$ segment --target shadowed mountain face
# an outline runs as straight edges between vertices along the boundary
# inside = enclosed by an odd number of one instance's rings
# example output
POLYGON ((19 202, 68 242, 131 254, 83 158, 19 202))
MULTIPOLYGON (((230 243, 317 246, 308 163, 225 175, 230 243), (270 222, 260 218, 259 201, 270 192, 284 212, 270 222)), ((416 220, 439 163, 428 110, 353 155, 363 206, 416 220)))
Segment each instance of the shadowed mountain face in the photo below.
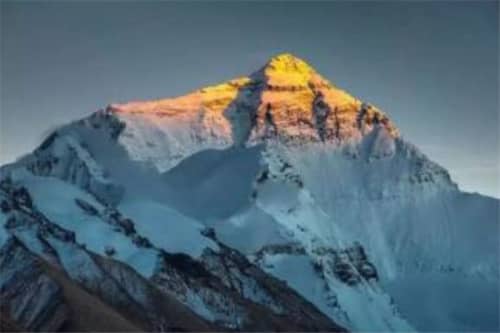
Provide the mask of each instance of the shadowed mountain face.
POLYGON ((174 98, 115 104, 56 130, 32 153, 0 169, 0 281, 2 326, 28 330, 89 330, 208 331, 212 330, 351 331, 498 331, 499 200, 460 192, 446 171, 405 140, 385 113, 330 84, 305 62, 287 53, 275 57, 253 74, 174 98), (486 306, 488 311, 472 311, 486 306))

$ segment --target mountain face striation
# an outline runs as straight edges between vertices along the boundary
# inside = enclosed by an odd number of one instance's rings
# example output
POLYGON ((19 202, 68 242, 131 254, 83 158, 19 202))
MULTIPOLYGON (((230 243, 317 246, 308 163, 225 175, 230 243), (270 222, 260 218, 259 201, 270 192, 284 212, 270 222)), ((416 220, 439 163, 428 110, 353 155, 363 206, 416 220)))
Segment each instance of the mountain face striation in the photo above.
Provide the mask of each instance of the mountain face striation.
POLYGON ((278 331, 499 331, 499 200, 461 192, 445 170, 404 139, 386 114, 331 84, 300 58, 281 53, 253 74, 174 98, 113 104, 82 119, 60 127, 45 139, 35 151, 0 169, 0 323, 3 330, 56 331, 278 331))

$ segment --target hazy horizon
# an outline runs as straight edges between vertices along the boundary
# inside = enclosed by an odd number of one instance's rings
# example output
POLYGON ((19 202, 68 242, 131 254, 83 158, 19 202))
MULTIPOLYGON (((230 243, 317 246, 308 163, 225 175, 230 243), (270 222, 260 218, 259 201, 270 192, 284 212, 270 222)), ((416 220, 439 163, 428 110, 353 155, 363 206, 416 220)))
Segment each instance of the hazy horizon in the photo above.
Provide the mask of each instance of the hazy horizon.
POLYGON ((413 143, 431 158, 448 169, 461 189, 499 197, 498 38, 498 2, 315 2, 311 3, 215 2, 210 3, 192 2, 25 2, 3 1, 1 5, 1 63, 0 164, 8 163, 35 148, 48 133, 56 127, 85 116, 110 103, 181 95, 198 88, 251 73, 277 53, 289 52, 305 60, 331 82, 355 96, 383 109, 398 126, 404 138, 413 143))

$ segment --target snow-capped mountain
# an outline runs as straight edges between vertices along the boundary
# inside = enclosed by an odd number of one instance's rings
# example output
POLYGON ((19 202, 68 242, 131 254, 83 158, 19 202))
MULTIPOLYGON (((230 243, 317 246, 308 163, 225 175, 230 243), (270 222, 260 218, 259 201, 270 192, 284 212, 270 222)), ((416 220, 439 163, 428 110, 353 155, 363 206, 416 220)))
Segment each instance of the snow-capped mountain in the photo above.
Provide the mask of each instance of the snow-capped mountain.
POLYGON ((387 115, 332 85, 305 62, 287 53, 274 57, 255 73, 175 98, 114 104, 54 131, 34 152, 0 169, 0 281, 2 324, 30 330, 180 330, 399 331, 494 331, 499 329, 498 199, 460 192, 446 171, 405 140, 387 115))

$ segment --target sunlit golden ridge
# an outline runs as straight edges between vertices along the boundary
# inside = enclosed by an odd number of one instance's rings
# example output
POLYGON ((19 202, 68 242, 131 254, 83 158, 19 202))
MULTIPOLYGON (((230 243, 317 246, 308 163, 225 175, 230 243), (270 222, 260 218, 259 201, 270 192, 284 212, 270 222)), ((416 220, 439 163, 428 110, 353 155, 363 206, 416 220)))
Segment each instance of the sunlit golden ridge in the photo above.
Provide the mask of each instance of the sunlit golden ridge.
MULTIPOLYGON (((144 101, 136 101, 123 104, 111 104, 109 110, 116 112, 175 117, 182 119, 197 117, 201 119, 227 118, 233 109, 238 109, 249 113, 250 121, 255 126, 254 135, 259 135, 265 126, 266 120, 271 119, 279 132, 288 136, 309 136, 313 139, 318 137, 311 129, 321 121, 327 137, 335 136, 340 139, 359 135, 365 129, 369 129, 375 122, 383 124, 394 138, 399 135, 397 129, 383 113, 375 107, 366 105, 361 101, 333 85, 321 76, 306 62, 290 54, 286 53, 273 57, 258 71, 248 76, 238 78, 219 84, 199 89, 181 97, 144 101)), ((225 121, 218 119, 219 125, 225 121)))

